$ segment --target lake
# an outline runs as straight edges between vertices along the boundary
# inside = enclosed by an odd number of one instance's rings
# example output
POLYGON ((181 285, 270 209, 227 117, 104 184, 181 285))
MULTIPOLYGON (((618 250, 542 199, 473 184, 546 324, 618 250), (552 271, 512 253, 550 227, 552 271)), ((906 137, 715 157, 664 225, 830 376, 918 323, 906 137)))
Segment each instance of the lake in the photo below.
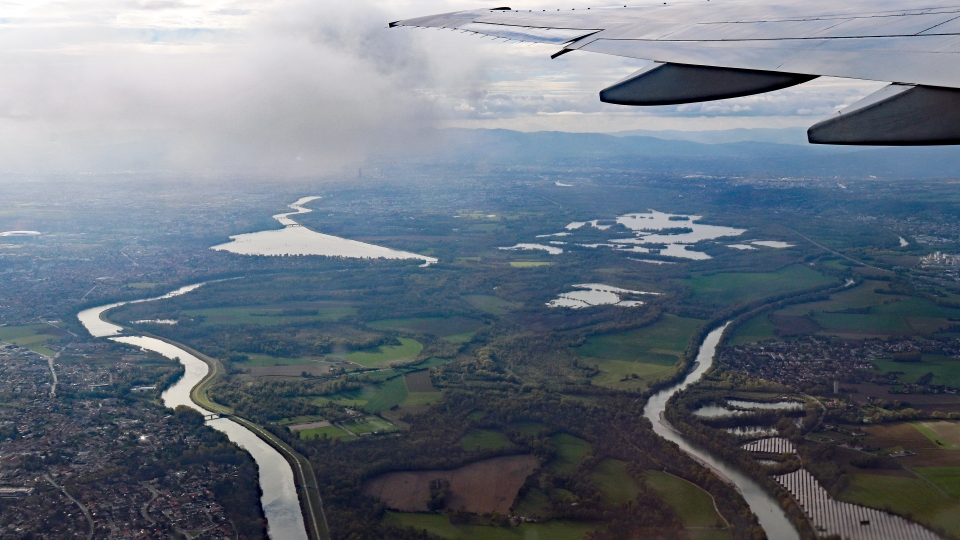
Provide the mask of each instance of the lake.
POLYGON ((214 246, 209 249, 251 256, 288 256, 292 255, 337 257, 369 259, 420 259, 427 265, 438 262, 436 258, 375 245, 316 232, 300 225, 291 216, 312 212, 302 205, 320 199, 317 195, 302 198, 288 206, 294 211, 275 215, 272 217, 283 225, 283 229, 256 232, 230 236, 230 242, 214 246))

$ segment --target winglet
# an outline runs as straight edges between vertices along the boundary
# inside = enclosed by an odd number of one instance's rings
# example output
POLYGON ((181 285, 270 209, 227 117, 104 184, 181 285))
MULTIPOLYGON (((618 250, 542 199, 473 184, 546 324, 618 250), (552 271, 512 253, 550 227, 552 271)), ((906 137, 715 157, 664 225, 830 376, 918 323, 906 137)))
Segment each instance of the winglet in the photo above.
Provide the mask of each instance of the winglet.
POLYGON ((393 28, 399 26, 400 21, 393 21, 395 22, 391 22, 388 24, 388 28, 393 28))
POLYGON ((551 55, 550 59, 555 59, 563 55, 573 51, 574 49, 569 49, 565 48, 551 55))

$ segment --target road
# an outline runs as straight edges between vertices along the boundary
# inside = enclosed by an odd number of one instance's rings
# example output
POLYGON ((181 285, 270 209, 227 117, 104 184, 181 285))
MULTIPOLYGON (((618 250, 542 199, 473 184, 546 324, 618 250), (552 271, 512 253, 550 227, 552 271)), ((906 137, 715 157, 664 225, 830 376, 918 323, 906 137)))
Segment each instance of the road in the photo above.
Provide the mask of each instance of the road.
POLYGON ((72 496, 62 487, 57 484, 49 474, 44 474, 44 478, 53 486, 62 492, 65 496, 79 507, 86 519, 89 525, 89 531, 86 537, 87 540, 92 540, 94 533, 94 521, 88 509, 79 501, 72 496))

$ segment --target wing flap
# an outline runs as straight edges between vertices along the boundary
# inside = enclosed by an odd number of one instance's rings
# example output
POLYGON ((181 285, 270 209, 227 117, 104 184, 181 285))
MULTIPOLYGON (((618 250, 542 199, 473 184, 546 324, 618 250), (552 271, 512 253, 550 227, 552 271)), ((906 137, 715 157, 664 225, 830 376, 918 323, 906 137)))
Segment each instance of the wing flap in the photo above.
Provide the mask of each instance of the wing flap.
POLYGON ((660 62, 813 75, 820 75, 960 88, 960 0, 911 0, 907 9, 907 0, 846 0, 840 4, 831 0, 768 0, 762 3, 734 1, 656 4, 633 8, 609 8, 586 10, 473 10, 400 21, 392 25, 458 29, 508 39, 565 45, 564 49, 589 51, 660 62))
POLYGON ((913 36, 943 24, 960 16, 956 13, 923 14, 879 17, 863 17, 847 20, 833 26, 819 33, 814 37, 831 38, 845 38, 895 36, 913 36))
POLYGON ((543 28, 472 22, 459 26, 460 30, 512 40, 556 44, 562 44, 577 40, 600 31, 596 29, 591 30, 560 28, 543 28))
POLYGON ((810 37, 849 21, 849 19, 817 19, 813 20, 781 21, 743 22, 716 23, 696 24, 665 36, 660 39, 672 41, 706 41, 729 40, 757 40, 780 39, 787 37, 810 37))

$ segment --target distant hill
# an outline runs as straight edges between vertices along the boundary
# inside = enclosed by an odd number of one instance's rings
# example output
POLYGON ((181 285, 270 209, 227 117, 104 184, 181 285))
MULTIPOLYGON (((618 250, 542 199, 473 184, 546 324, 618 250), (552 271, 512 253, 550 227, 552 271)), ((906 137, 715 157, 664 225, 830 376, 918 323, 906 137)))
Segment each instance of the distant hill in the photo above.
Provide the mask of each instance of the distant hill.
POLYGON ((636 136, 651 137, 668 140, 682 140, 707 144, 715 144, 745 142, 762 142, 778 144, 808 145, 806 128, 784 128, 780 129, 762 128, 736 128, 738 129, 694 131, 664 130, 659 131, 645 130, 635 130, 615 132, 608 134, 620 137, 636 136))
MULTIPOLYGON (((629 169, 647 173, 692 174, 735 176, 813 177, 944 178, 960 178, 960 146, 897 148, 820 146, 747 141, 711 144, 646 136, 556 132, 536 132, 528 133, 506 130, 445 129, 440 135, 441 145, 429 152, 407 157, 417 162, 450 165, 458 163, 485 166, 523 166, 629 169)), ((722 137, 715 133, 704 138, 722 137)))

